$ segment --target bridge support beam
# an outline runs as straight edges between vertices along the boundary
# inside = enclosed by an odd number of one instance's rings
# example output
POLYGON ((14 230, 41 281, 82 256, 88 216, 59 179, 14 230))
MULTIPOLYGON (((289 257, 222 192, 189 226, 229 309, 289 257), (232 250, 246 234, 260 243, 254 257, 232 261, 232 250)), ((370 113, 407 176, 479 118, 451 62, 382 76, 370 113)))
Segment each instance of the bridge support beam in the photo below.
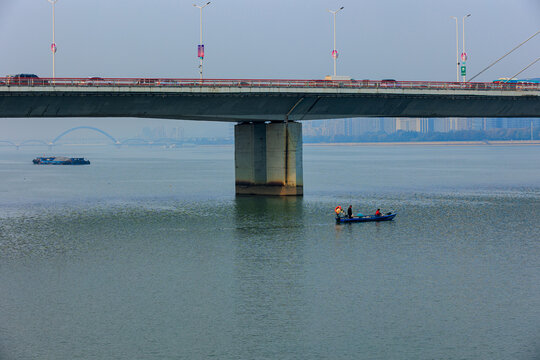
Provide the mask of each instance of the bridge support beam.
POLYGON ((242 195, 299 196, 303 195, 302 141, 302 128, 301 123, 293 122, 275 122, 271 123, 240 123, 235 126, 235 161, 236 195, 242 195))

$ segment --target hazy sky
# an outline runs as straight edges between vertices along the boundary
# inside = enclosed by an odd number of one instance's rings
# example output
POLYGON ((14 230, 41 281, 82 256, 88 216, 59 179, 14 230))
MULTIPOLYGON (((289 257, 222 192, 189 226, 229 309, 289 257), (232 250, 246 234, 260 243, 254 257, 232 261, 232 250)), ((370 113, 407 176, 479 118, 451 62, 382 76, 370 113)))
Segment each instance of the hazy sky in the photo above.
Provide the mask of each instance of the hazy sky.
MULTIPOLYGON (((473 15, 466 20, 466 45, 469 56, 468 74, 473 75, 540 29, 540 0, 287 0, 215 0, 203 10, 205 55, 205 78, 322 78, 333 71, 332 50, 332 16, 325 10, 346 7, 337 16, 338 74, 351 76, 356 79, 440 80, 455 81, 455 22, 450 16, 459 17, 460 45, 461 52, 461 18, 469 12, 473 15)), ((190 0, 58 0, 56 7, 56 77, 198 77, 196 47, 199 42, 199 11, 190 0)), ((52 38, 52 8, 48 0, 0 0, 0 74, 33 73, 43 77, 52 76, 52 59, 50 45, 52 38)), ((187 136, 216 135, 226 130, 222 124, 135 119, 0 119, 0 139, 31 137, 33 133, 51 137, 72 126, 91 125, 104 129, 119 137, 136 135, 145 126, 183 126, 187 136)), ((513 75, 540 56, 540 34, 476 80, 487 81, 513 75)), ((519 77, 540 77, 540 62, 524 72, 519 77)))

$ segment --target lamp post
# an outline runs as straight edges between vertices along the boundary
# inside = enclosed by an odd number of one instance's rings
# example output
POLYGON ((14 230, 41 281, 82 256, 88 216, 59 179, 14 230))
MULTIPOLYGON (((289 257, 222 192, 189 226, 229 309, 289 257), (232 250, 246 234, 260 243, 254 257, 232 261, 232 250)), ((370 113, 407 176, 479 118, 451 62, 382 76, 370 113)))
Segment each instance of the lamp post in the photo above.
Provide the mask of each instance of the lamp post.
POLYGON ((55 41, 55 3, 59 0, 48 0, 48 2, 52 4, 52 41, 51 48, 53 59, 53 81, 55 78, 55 54, 57 50, 57 47, 55 41))
POLYGON ((336 77, 336 64, 338 56, 338 52, 336 48, 336 14, 343 9, 345 8, 343 7, 342 7, 337 10, 328 10, 332 15, 333 13, 333 36, 334 44, 332 54, 334 65, 334 77, 336 77))
POLYGON ((459 45, 458 26, 458 18, 453 16, 451 18, 455 19, 456 25, 456 62, 457 80, 455 81, 459 82, 460 81, 459 76, 459 70, 460 65, 459 58, 459 45))
POLYGON ((202 20, 202 10, 211 3, 210 1, 205 4, 201 6, 194 4, 192 5, 200 9, 200 42, 198 46, 198 56, 200 60, 199 68, 200 72, 200 77, 201 81, 203 78, 203 69, 204 49, 203 40, 202 27, 203 29, 202 20))
POLYGON ((462 57, 463 67, 464 71, 462 71, 463 77, 463 82, 467 81, 466 80, 466 67, 467 55, 465 45, 465 19, 471 16, 471 14, 468 14, 462 17, 462 28, 463 26, 462 33, 462 39, 463 51, 461 57, 462 57))

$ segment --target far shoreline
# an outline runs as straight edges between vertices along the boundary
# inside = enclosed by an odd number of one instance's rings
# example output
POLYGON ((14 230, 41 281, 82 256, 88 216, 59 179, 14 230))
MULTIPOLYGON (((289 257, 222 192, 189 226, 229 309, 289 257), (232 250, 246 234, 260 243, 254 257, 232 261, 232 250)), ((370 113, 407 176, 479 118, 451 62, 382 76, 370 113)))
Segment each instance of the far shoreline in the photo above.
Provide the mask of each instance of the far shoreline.
POLYGON ((344 142, 334 143, 303 143, 304 146, 393 146, 397 145, 401 146, 404 145, 417 146, 421 145, 448 146, 506 146, 510 145, 531 146, 540 146, 540 140, 498 140, 490 141, 486 140, 484 141, 437 141, 407 142, 358 142, 348 143, 344 142))

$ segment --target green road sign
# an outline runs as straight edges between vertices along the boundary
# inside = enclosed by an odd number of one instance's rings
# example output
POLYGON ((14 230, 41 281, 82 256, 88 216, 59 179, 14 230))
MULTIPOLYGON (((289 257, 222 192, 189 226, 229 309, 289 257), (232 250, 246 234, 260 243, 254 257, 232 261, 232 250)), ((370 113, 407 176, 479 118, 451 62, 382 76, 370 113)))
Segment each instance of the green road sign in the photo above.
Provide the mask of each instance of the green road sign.
POLYGON ((461 76, 466 76, 466 66, 462 66, 460 67, 461 69, 461 76))

